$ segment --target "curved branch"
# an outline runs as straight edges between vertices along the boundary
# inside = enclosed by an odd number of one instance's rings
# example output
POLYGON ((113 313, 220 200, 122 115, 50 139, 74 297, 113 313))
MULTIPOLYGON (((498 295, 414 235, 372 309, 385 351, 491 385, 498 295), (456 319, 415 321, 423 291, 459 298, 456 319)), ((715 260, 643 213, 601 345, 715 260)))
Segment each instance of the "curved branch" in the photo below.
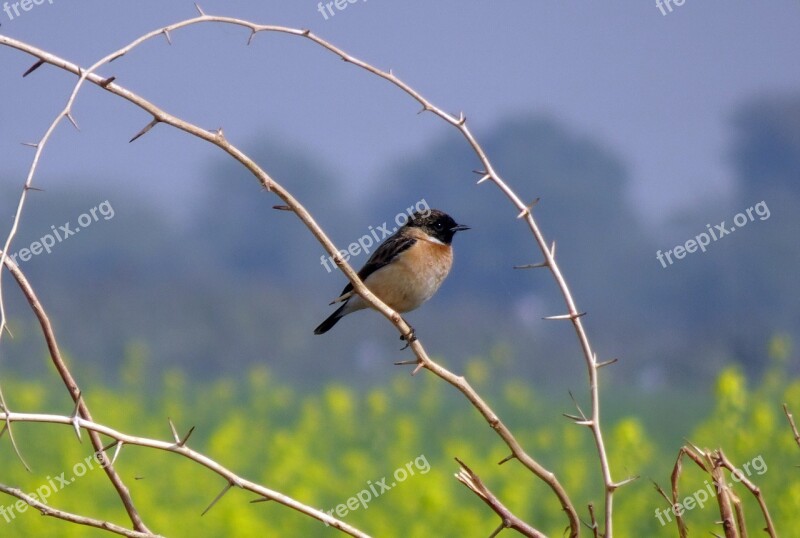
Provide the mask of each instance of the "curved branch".
MULTIPOLYGON (((65 363, 61 354, 52 325, 41 303, 32 287, 19 267, 12 259, 5 257, 5 265, 15 279, 38 320, 47 345, 50 357, 76 406, 76 413, 88 420, 93 420, 89 409, 81 396, 80 388, 65 363)), ((143 521, 134 504, 129 489, 111 464, 103 466, 105 472, 121 500, 135 529, 144 533, 151 533, 143 521)), ((103 442, 95 432, 89 432, 91 443, 97 453, 106 457, 103 451, 103 442)), ((5 251, 0 251, 0 259, 2 259, 5 251)), ((10 423, 7 424, 11 436, 10 423)), ((15 451, 17 448, 12 436, 15 451)))
POLYGON ((4 485, 0 483, 0 491, 23 501, 40 512, 42 516, 47 516, 73 523, 108 531, 112 533, 131 538, 163 538, 159 535, 155 535, 148 532, 142 532, 130 530, 119 526, 110 522, 99 520, 67 512, 53 508, 24 493, 22 490, 4 485))
MULTIPOLYGON (((140 137, 158 123, 166 123, 218 146, 242 164, 256 176, 264 187, 275 192, 304 223, 329 253, 359 294, 375 309, 390 320, 403 335, 410 334, 410 326, 395 312, 373 295, 363 284, 352 269, 340 256, 336 248, 301 204, 242 152, 226 141, 222 130, 211 133, 167 113, 109 79, 104 79, 95 73, 98 68, 122 56, 145 41, 162 34, 169 38, 171 31, 194 24, 210 22, 226 23, 245 27, 251 30, 250 40, 258 32, 271 31, 307 38, 348 62, 358 66, 394 84, 421 103, 424 111, 432 112, 460 130, 485 167, 484 176, 480 182, 491 179, 520 211, 518 217, 525 219, 546 259, 542 266, 549 267, 566 301, 569 312, 564 318, 572 321, 586 358, 592 402, 592 418, 587 424, 592 429, 599 454, 606 492, 606 537, 612 537, 612 498, 614 490, 620 486, 612 481, 600 426, 599 397, 597 379, 598 366, 568 287, 556 262, 554 249, 548 248, 530 210, 495 171, 491 163, 467 126, 463 114, 458 119, 436 107, 415 90, 392 73, 380 70, 350 55, 307 30, 268 25, 259 25, 235 18, 210 16, 201 13, 201 16, 183 21, 146 34, 124 47, 102 59, 86 70, 55 56, 8 37, 0 35, 0 43, 34 55, 42 62, 46 62, 79 75, 79 79, 63 113, 54 122, 55 126, 64 116, 72 122, 71 107, 82 83, 86 80, 124 98, 150 113, 154 120, 133 139, 140 137)), ((550 486, 558 498, 569 519, 571 536, 578 536, 580 525, 575 509, 565 491, 554 475, 539 464, 524 451, 508 429, 465 380, 432 361, 419 341, 414 341, 410 346, 418 360, 418 369, 424 367, 457 388, 468 398, 511 449, 514 457, 550 486)), ((43 144, 37 145, 37 155, 30 172, 26 188, 30 185, 43 144)))
POLYGON ((256 494, 265 499, 277 502, 320 521, 345 533, 358 538, 370 538, 368 535, 320 510, 308 506, 288 496, 241 477, 209 457, 197 452, 178 442, 169 442, 129 435, 95 422, 78 417, 45 414, 23 413, 0 413, 0 420, 13 422, 62 424, 84 429, 96 435, 101 434, 117 441, 111 446, 125 444, 150 448, 178 454, 199 464, 226 479, 230 485, 256 494))

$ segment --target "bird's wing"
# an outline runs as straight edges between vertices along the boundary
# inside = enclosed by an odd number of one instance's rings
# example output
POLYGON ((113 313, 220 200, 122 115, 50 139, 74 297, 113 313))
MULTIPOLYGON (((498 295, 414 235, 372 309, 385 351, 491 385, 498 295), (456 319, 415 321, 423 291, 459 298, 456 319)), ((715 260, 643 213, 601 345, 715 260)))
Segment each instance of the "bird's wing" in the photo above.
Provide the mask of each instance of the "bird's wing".
MULTIPOLYGON (((398 235, 396 234, 385 241, 372 255, 367 262, 358 273, 359 278, 364 282, 373 273, 392 262, 396 257, 416 243, 417 239, 404 235, 398 235)), ((336 303, 346 295, 352 295, 353 288, 352 283, 348 282, 336 303)))

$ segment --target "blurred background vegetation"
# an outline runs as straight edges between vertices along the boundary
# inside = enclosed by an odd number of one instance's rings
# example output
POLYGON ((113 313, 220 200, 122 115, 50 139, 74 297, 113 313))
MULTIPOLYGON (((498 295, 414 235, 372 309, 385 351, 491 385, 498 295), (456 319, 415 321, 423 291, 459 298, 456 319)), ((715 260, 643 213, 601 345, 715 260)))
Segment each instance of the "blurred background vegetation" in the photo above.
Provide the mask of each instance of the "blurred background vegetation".
MULTIPOLYGON (((116 214, 22 265, 44 303, 97 420, 132 434, 169 439, 167 415, 183 429, 198 426, 191 445, 247 477, 327 510, 423 453, 432 466, 345 519, 379 536, 486 535, 497 526, 493 515, 453 477, 456 455, 469 463, 516 513, 558 537, 565 523, 550 493, 517 464, 494 465, 508 454, 495 435, 453 389, 423 373, 414 378, 391 362, 404 358, 396 333, 379 315, 355 314, 323 338, 312 336, 312 328, 330 312, 327 304, 345 282, 319 265, 322 250, 294 217, 271 209, 276 200, 234 163, 211 161, 202 183, 203 200, 176 216, 109 179, 103 190, 74 188, 69 177, 37 194, 26 210, 16 250, 108 199, 116 214)), ((762 455, 770 470, 758 478, 780 531, 793 528, 800 510, 800 478, 794 464, 800 457, 780 408, 785 400, 800 414, 797 350, 800 304, 797 209, 800 195, 800 95, 747 102, 731 115, 736 141, 729 154, 737 178, 736 193, 656 229, 632 207, 627 166, 601 143, 574 132, 550 117, 510 117, 481 139, 501 174, 528 194, 543 198, 535 212, 548 238, 558 240, 558 254, 601 360, 619 356, 621 362, 602 371, 605 429, 615 478, 642 477, 617 495, 617 529, 619 536, 672 536, 653 515, 663 505, 649 479, 666 487, 678 448, 688 439, 702 447, 722 447, 737 464, 762 455), (669 249, 764 199, 772 214, 664 270, 654 252, 669 249)), ((511 270, 514 265, 539 261, 532 239, 491 185, 472 186, 475 157, 453 136, 396 165, 357 201, 342 193, 317 157, 267 137, 244 148, 305 203, 341 248, 421 199, 474 228, 456 239, 455 269, 435 299, 407 317, 428 349, 454 371, 466 374, 508 423, 530 453, 559 475, 580 506, 601 500, 595 452, 588 433, 559 418, 573 410, 569 390, 585 405, 585 369, 570 326, 540 320, 565 308, 546 272, 511 270)), ((332 536, 336 532, 272 503, 251 505, 241 491, 229 494, 206 517, 199 514, 225 485, 218 478, 171 455, 126 446, 118 463, 149 526, 169 536, 332 536)), ((5 282, 12 333, 0 347, 3 387, 13 411, 68 413, 73 408, 52 371, 35 319, 7 276, 5 282)), ((92 452, 66 427, 18 424, 20 443, 35 472, 28 475, 15 461, 7 441, 0 442, 1 482, 32 490, 92 452)), ((95 471, 52 498, 54 506, 124 523, 125 518, 102 472, 95 471)), ((90 536, 93 531, 52 522, 29 513, 0 528, 3 536, 90 536)), ((713 508, 692 511, 687 518, 696 536, 713 529, 713 508)), ((19 193, 17 184, 0 183, 0 214, 11 217, 19 193)), ((687 465, 685 492, 696 491, 706 478, 687 465)))

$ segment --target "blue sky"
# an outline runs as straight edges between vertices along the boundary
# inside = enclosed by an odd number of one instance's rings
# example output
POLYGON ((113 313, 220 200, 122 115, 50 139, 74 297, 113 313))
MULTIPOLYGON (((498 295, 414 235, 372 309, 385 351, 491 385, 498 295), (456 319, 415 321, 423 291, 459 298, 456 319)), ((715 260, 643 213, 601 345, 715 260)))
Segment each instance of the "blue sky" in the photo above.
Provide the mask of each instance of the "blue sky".
MULTIPOLYGON (((326 19, 312 0, 246 1, 201 1, 206 13, 242 17, 256 22, 307 28, 378 67, 391 69, 444 109, 466 112, 479 139, 506 117, 524 114, 546 114, 606 146, 629 166, 632 199, 651 222, 660 222, 680 208, 700 205, 730 195, 732 175, 726 155, 731 143, 730 115, 736 106, 753 97, 799 91, 800 5, 796 0, 761 2, 689 0, 664 16, 652 0, 606 2, 359 0, 326 19)), ((342 62, 305 40, 283 35, 260 35, 246 48, 246 30, 206 25, 174 33, 172 47, 159 38, 101 71, 168 110, 208 128, 224 127, 228 139, 247 147, 260 136, 275 137, 316 155, 358 196, 365 197, 392 163, 409 159, 434 139, 458 134, 430 115, 416 115, 417 106, 400 91, 342 62)), ((109 181, 119 181, 166 203, 178 215, 192 202, 199 175, 220 156, 218 151, 163 127, 130 146, 126 141, 150 120, 140 110, 92 88, 80 97, 75 110, 81 134, 62 124, 43 161, 39 184, 46 187, 58 180, 87 181, 101 188, 109 181)), ((196 14, 192 2, 127 2, 47 0, 12 18, 0 11, 0 32, 29 42, 85 66, 145 32, 196 14)), ((32 154, 18 142, 38 140, 65 100, 75 79, 46 67, 24 80, 19 76, 33 62, 24 54, 0 47, 0 171, 3 181, 22 181, 32 154)))

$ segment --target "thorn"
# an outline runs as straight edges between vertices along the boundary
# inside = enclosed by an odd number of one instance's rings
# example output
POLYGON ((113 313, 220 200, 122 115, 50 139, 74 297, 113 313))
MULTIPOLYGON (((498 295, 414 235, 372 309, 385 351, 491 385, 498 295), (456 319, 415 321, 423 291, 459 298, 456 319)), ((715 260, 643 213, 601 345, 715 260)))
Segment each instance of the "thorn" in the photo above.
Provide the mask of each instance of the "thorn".
POLYGON ((255 499, 249 502, 252 504, 272 501, 272 499, 265 497, 260 497, 262 498, 255 499))
POLYGON ((483 175, 477 182, 478 185, 492 178, 491 174, 486 173, 488 174, 483 175))
POLYGON ((571 420, 576 421, 576 422, 585 420, 585 417, 581 417, 579 416, 566 413, 562 413, 562 417, 563 416, 571 420))
POLYGON ((564 315, 549 316, 541 319, 548 320, 567 320, 572 319, 572 315, 570 314, 566 314, 564 315))
POLYGON ((519 219, 523 218, 530 214, 530 209, 528 209, 527 207, 521 211, 517 216, 516 218, 519 219))
POLYGON ((556 248, 556 243, 557 242, 553 241, 550 251, 550 256, 551 258, 555 258, 556 248))
MULTIPOLYGON (((573 394, 572 391, 568 391, 570 397, 579 413, 580 413, 580 420, 587 420, 586 416, 573 394)), ((566 415, 564 416, 568 416, 570 415, 566 415)))
POLYGON ((598 369, 611 365, 615 363, 619 360, 618 358, 615 358, 608 360, 601 363, 596 363, 596 368, 598 369))
POLYGON ((113 57, 109 60, 109 63, 113 62, 118 59, 122 57, 127 53, 123 51, 123 52, 118 53, 113 57))
POLYGON ((22 76, 23 78, 26 77, 44 64, 46 62, 42 59, 40 59, 27 70, 22 76))
POLYGON ((412 370, 411 376, 415 376, 424 366, 424 365, 421 361, 413 371, 412 370))
POLYGON ((69 111, 65 113, 65 115, 75 128, 76 130, 80 131, 80 130, 76 122, 71 113, 69 111))
POLYGON ((626 479, 620 482, 613 484, 612 484, 608 487, 612 489, 613 490, 615 490, 626 485, 631 483, 635 481, 639 478, 638 474, 637 476, 633 476, 626 479))
POLYGON ((423 114, 422 113, 430 111, 430 109, 428 105, 424 104, 421 110, 420 109, 417 113, 417 115, 423 114))
POLYGON ((113 466, 116 461, 118 456, 121 451, 123 444, 122 442, 119 442, 116 447, 116 449, 111 461, 109 465, 113 466))
POLYGON ((225 136, 222 128, 220 126, 214 133, 217 138, 221 140, 225 140, 225 136))
POLYGON ((112 76, 102 81, 100 84, 101 87, 105 88, 114 81, 116 80, 116 76, 112 76))
POLYGON ((507 527, 505 520, 489 535, 489 537, 487 538, 494 538, 499 535, 499 533, 507 527))
POLYGON ((7 416, 2 430, 0 430, 0 438, 7 429, 9 436, 10 440, 13 448, 18 458, 29 473, 33 472, 30 467, 22 456, 22 455, 16 443, 11 427, 8 417, 7 416))
POLYGON ((172 45, 171 37, 168 29, 166 27, 162 32, 162 33, 165 37, 169 45, 172 45))
POLYGON ((24 189, 27 191, 29 190, 39 192, 44 192, 44 189, 39 188, 28 185, 25 185, 24 189))
POLYGON ((515 266, 512 268, 517 269, 531 269, 548 267, 550 263, 546 261, 538 263, 534 264, 530 264, 515 266))
POLYGON ((310 29, 304 29, 302 33, 302 34, 304 37, 308 37, 311 33, 310 29))
POLYGON ((412 360, 408 360, 395 362, 393 364, 397 366, 403 366, 408 365, 417 364, 420 362, 416 359, 410 359, 412 360))
POLYGON ((498 465, 502 465, 506 463, 511 460, 516 458, 516 456, 515 454, 511 454, 499 462, 498 461, 498 465))
POLYGON ((527 207, 527 208, 529 211, 531 210, 540 202, 541 198, 540 197, 536 197, 527 207))
POLYGON ((39 147, 39 143, 21 142, 22 145, 34 148, 38 148, 39 147))
POLYGON ((472 171, 474 174, 481 175, 486 175, 488 172, 485 170, 474 170, 472 171))
POLYGON ((293 211, 292 208, 287 205, 276 205, 272 207, 273 209, 281 211, 293 211))
POLYGON ((79 415, 79 411, 82 401, 82 392, 79 391, 76 399, 75 404, 73 411, 71 415, 73 426, 80 443, 82 442, 82 438, 78 415, 79 415))
POLYGON ((258 32, 254 29, 252 29, 247 41, 247 46, 250 46, 254 37, 257 33, 258 32))
POLYGON ((577 420, 573 423, 580 426, 584 426, 591 427, 595 424, 592 420, 577 420))
POLYGON ((201 517, 205 515, 234 485, 230 480, 225 487, 221 492, 203 512, 201 515, 201 517))
POLYGON ((577 319, 586 315, 586 312, 582 312, 582 313, 551 316, 543 318, 545 320, 572 320, 577 319))
POLYGON ((152 118, 154 119, 149 123, 140 131, 132 138, 129 141, 130 144, 145 134, 161 121, 156 118, 152 118))
POLYGON ((197 3, 194 3, 194 5, 200 16, 205 16, 205 14, 201 8, 197 3))
POLYGON ((467 119, 463 112, 461 112, 460 115, 458 122, 459 127, 460 126, 462 126, 466 123, 467 119))
POLYGON ((169 424, 174 440, 176 444, 180 442, 180 439, 174 424, 170 417, 168 417, 168 420, 169 424))
POLYGON ((195 429, 195 426, 192 426, 186 434, 180 441, 178 444, 179 447, 184 447, 189 438, 195 429))

